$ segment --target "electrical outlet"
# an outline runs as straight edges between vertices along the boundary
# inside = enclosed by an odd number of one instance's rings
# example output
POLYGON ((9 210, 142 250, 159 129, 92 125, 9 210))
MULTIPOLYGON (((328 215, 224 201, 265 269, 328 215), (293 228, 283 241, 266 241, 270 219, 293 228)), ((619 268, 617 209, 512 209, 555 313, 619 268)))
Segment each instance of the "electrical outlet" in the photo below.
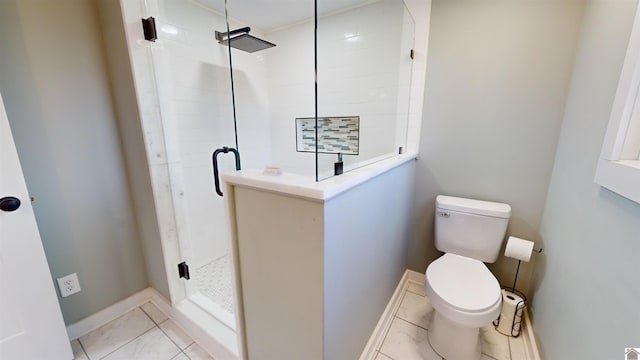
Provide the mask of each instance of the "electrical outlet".
POLYGON ((81 291, 78 278, 76 273, 73 273, 61 278, 57 278, 58 286, 59 286, 60 294, 63 298, 73 294, 81 291))

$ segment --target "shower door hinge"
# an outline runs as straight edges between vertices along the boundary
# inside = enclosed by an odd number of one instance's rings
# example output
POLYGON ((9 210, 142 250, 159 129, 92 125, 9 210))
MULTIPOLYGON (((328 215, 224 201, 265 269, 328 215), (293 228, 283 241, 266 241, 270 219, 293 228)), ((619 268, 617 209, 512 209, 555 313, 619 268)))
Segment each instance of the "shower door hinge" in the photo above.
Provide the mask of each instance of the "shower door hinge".
POLYGON ((414 55, 415 55, 414 49, 411 49, 410 52, 410 58, 413 59, 414 59, 414 55))
POLYGON ((189 268, 186 262, 181 262, 183 263, 178 264, 179 276, 180 278, 184 278, 187 280, 189 280, 190 279, 189 268))
POLYGON ((155 42, 157 39, 157 33, 156 29, 155 18, 154 17, 150 17, 146 19, 142 19, 142 23, 144 35, 145 40, 152 41, 150 42, 155 42))

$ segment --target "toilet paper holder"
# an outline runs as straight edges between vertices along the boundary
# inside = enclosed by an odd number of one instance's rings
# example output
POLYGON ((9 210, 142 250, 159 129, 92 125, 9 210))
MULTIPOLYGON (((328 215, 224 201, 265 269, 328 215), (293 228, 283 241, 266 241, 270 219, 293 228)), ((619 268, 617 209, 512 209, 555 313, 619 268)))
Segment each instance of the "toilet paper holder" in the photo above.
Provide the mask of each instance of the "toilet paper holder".
MULTIPOLYGON (((524 317, 522 313, 518 317, 518 312, 524 312, 526 304, 526 298, 525 294, 520 291, 516 289, 517 278, 519 273, 519 269, 522 261, 519 258, 513 285, 510 287, 502 286, 503 289, 516 295, 522 299, 517 302, 514 308, 514 312, 510 329, 510 335, 514 337, 518 337, 521 332, 521 328, 524 317)), ((498 319, 493 321, 493 325, 497 328, 499 327, 501 318, 502 318, 502 312, 498 319)), ((541 254, 543 251, 542 247, 541 249, 532 248, 532 253, 541 254)), ((511 300, 515 300, 515 297, 510 297, 510 295, 505 295, 511 300)))
MULTIPOLYGON (((504 334, 514 337, 518 337, 521 333, 522 322, 524 321, 524 314, 526 303, 526 298, 525 294, 518 290, 514 289, 512 290, 506 286, 502 286, 502 290, 503 289, 516 295, 520 297, 523 300, 518 301, 515 306, 511 324, 510 329, 510 334, 504 334), (522 312, 518 317, 518 311, 522 312)), ((493 321, 493 325, 498 329, 502 316, 502 312, 497 319, 493 321)), ((512 300, 515 300, 515 298, 509 295, 505 295, 512 300)))
MULTIPOLYGON (((520 266, 521 264, 521 260, 518 260, 518 263, 515 276, 513 285, 511 289, 514 294, 516 290, 515 289, 518 275, 520 266)), ((543 252, 543 250, 542 248, 538 249, 533 248, 533 252, 539 254, 543 252)))

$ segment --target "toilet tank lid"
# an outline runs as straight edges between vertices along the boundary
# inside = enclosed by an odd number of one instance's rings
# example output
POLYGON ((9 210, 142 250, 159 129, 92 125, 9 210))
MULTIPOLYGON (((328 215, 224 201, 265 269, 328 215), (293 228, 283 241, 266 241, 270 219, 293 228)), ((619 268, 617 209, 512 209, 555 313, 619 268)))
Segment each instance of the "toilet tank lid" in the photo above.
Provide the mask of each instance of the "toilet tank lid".
POLYGON ((510 218, 511 208, 508 204, 471 199, 448 196, 442 195, 438 195, 436 199, 436 207, 445 210, 456 211, 480 215, 504 218, 510 218))

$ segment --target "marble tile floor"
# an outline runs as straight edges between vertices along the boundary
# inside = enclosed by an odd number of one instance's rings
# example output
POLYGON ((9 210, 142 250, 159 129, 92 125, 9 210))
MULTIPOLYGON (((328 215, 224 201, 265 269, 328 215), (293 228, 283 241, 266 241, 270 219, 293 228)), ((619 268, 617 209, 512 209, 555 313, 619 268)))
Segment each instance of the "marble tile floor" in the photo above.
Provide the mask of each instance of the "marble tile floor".
MULTIPOLYGON (((117 360, 215 360, 190 337, 152 303, 146 303, 84 336, 71 342, 74 354, 74 360, 117 360)), ((377 351, 375 360, 443 360, 431 347, 427 339, 427 334, 434 310, 426 297, 422 286, 411 282, 402 295, 401 304, 397 310, 381 346, 377 351)), ((482 349, 482 360, 522 360, 526 359, 523 339, 507 337, 497 332, 491 324, 481 329, 482 349)))
MULTIPOLYGON (((427 337, 434 310, 426 296, 422 285, 410 282, 408 288, 403 292, 401 304, 395 314, 390 327, 387 332, 381 346, 377 351, 375 360, 443 360, 430 346, 427 337)), ((514 338, 503 335, 496 331, 493 325, 488 325, 480 329, 482 345, 482 355, 481 360, 522 360, 526 359, 523 337, 514 338)))
POLYGON ((196 289, 201 293, 228 312, 234 314, 231 278, 231 270, 227 254, 193 270, 192 278, 196 283, 196 289))
POLYGON ((111 360, 215 360, 188 335, 154 305, 149 302, 89 333, 71 342, 74 356, 74 360, 96 360, 100 359, 111 360))

